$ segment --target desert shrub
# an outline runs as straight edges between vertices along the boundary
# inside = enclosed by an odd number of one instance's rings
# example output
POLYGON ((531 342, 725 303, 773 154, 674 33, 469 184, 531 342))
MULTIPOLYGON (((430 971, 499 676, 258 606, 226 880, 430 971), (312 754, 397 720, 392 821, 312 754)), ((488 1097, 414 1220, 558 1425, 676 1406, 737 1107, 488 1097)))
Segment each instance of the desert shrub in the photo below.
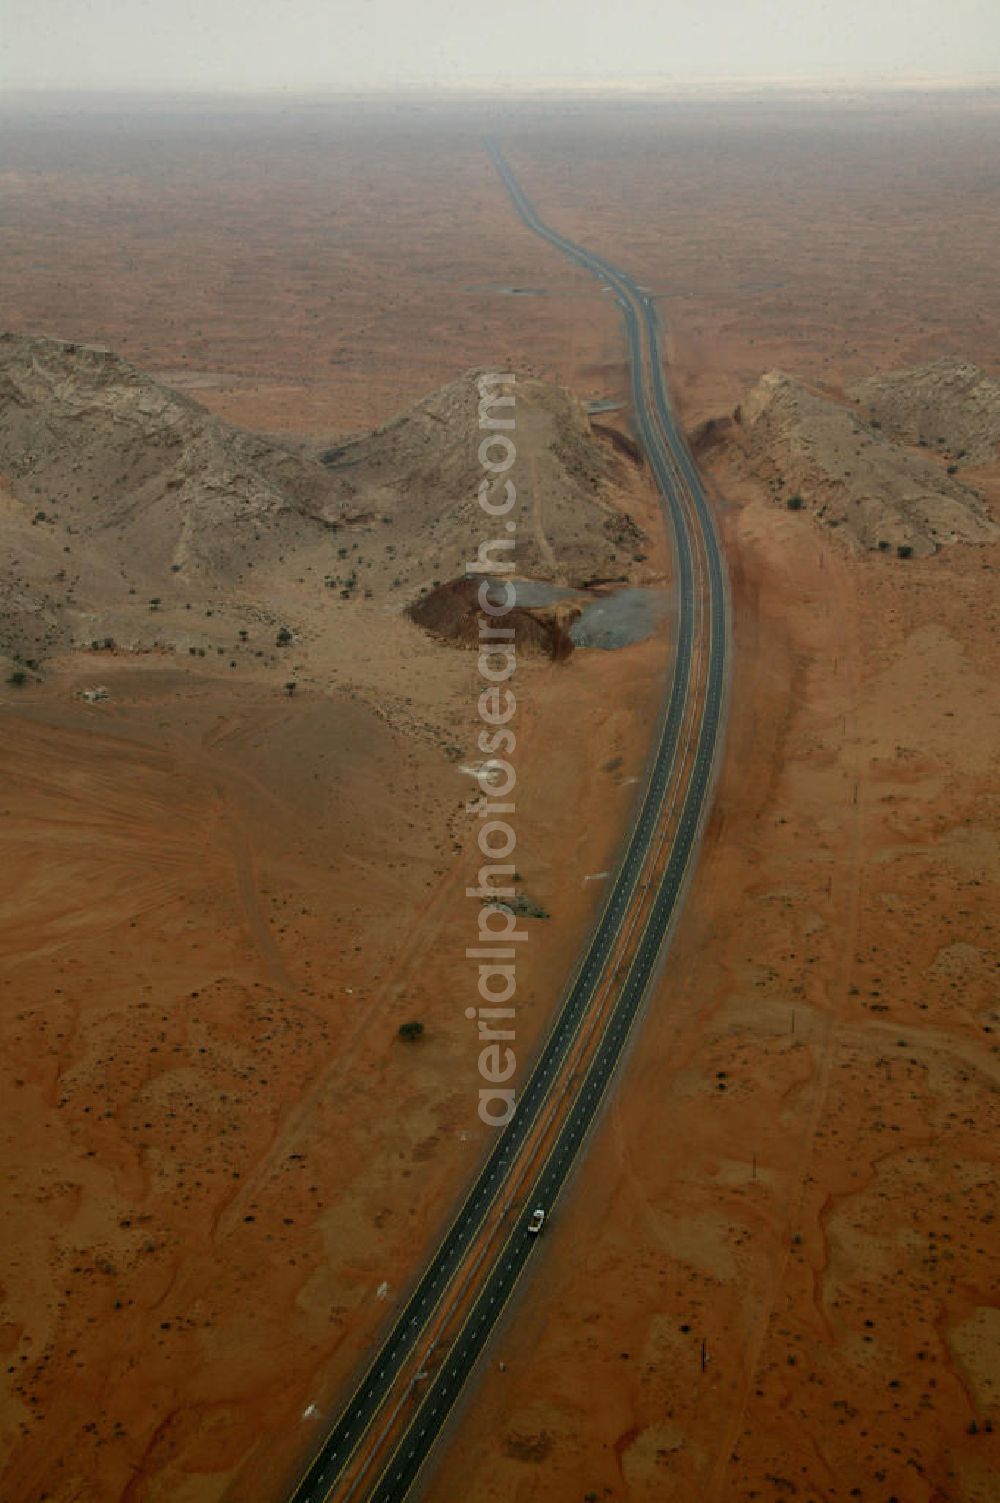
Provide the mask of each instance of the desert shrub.
POLYGON ((405 1041, 414 1041, 424 1033, 424 1026, 422 1022, 418 1021, 409 1021, 400 1025, 398 1031, 398 1037, 405 1041))
POLYGON ((797 511, 803 509, 803 499, 801 495, 795 494, 788 498, 786 504, 789 511, 797 511))

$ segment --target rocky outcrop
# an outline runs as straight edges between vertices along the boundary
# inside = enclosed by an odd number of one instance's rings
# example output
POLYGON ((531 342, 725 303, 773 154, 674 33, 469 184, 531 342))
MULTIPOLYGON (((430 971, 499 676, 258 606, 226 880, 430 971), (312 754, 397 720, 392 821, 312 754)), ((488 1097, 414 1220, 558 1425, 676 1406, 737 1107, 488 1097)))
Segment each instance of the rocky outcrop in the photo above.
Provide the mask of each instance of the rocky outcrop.
POLYGON ((753 388, 737 413, 749 468, 768 483, 784 503, 810 511, 828 526, 839 527, 862 547, 925 555, 946 544, 987 542, 1000 536, 979 493, 948 473, 943 464, 899 446, 863 422, 854 410, 809 391, 802 383, 780 372, 769 372, 753 388))
POLYGON ((1000 382, 972 363, 949 357, 916 367, 875 375, 854 385, 849 392, 868 420, 881 428, 886 435, 901 442, 935 449, 959 464, 989 464, 997 459, 1000 442, 1000 382))
MULTIPOLYGON (((391 525, 398 539, 391 575, 406 591, 460 577, 479 541, 498 531, 514 538, 516 570, 523 575, 577 585, 595 577, 619 577, 631 565, 644 540, 638 529, 612 502, 614 487, 625 462, 608 436, 595 434, 583 404, 564 388, 531 376, 517 376, 514 407, 496 412, 515 421, 509 434, 518 455, 509 475, 517 490, 516 504, 503 523, 490 523, 479 503, 479 488, 486 475, 478 452, 489 431, 480 427, 480 372, 472 371, 436 392, 387 425, 325 456, 330 472, 344 483, 345 495, 391 525)), ((497 499, 504 494, 505 474, 492 482, 497 499)))
MULTIPOLYGON (((105 349, 11 334, 0 336, 0 656, 26 665, 67 647, 114 641, 127 650, 202 651, 194 624, 238 608, 244 619, 276 625, 285 619, 288 590, 310 583, 339 603, 362 599, 400 609, 465 574, 481 545, 497 538, 515 544, 495 561, 513 563, 519 574, 567 584, 627 576, 645 540, 633 521, 612 502, 628 464, 606 437, 594 436, 586 410, 568 391, 532 376, 517 377, 514 421, 516 505, 503 521, 489 519, 479 502, 485 472, 479 445, 494 431, 481 426, 481 373, 469 372, 369 435, 313 452, 235 428, 105 349)), ((566 649, 554 615, 518 621, 525 649, 557 656, 566 649)), ((492 483, 500 494, 508 479, 497 475, 492 483)))

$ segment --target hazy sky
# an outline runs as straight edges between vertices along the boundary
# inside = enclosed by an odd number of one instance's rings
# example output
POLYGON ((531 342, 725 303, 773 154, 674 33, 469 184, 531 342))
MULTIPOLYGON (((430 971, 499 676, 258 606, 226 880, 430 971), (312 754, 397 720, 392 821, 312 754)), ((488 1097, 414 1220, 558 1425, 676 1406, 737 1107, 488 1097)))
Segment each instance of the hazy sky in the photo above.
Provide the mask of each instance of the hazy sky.
POLYGON ((0 81, 8 85, 101 86, 352 87, 436 79, 575 77, 624 79, 657 75, 686 82, 709 78, 866 78, 1000 76, 1000 0, 600 0, 278 0, 0 0, 0 81))

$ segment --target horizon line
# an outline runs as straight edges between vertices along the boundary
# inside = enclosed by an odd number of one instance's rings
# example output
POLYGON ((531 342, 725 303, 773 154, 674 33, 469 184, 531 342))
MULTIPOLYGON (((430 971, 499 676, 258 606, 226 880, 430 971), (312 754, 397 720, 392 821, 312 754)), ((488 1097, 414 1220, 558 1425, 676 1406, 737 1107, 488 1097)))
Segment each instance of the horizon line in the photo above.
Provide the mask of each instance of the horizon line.
POLYGON ((433 76, 351 82, 236 82, 150 81, 133 82, 114 80, 73 84, 48 80, 11 82, 0 80, 5 102, 25 96, 35 99, 45 95, 69 97, 124 96, 132 98, 193 97, 223 98, 326 99, 363 96, 382 97, 400 95, 491 96, 502 93, 509 98, 511 88, 527 94, 565 97, 574 94, 688 96, 693 94, 812 93, 940 91, 955 92, 1000 88, 1000 73, 928 75, 869 74, 857 75, 707 75, 683 79, 662 75, 619 75, 612 78, 580 75, 469 75, 461 79, 433 76))

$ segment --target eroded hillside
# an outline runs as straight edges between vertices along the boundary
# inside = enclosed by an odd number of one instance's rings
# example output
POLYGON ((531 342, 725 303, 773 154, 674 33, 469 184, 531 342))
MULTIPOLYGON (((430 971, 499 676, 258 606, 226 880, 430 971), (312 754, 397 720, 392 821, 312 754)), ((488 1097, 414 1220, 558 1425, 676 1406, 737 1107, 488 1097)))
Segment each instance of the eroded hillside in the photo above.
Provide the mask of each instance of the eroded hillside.
POLYGON ((914 556, 928 555, 944 544, 987 542, 997 537, 997 530, 979 493, 934 459, 907 449, 889 439, 841 403, 816 394, 794 378, 780 372, 769 372, 756 384, 738 410, 738 431, 749 473, 769 484, 775 496, 793 509, 807 509, 828 526, 842 528, 852 541, 867 549, 881 549, 914 556))
MULTIPOLYGON (((297 683, 329 683, 332 663, 351 664, 352 681, 384 704, 381 672, 361 672, 352 623, 366 618, 375 637, 412 628, 402 614, 407 606, 467 572, 489 527, 479 506, 481 372, 469 372, 370 435, 336 446, 290 446, 234 427, 107 351, 48 339, 5 335, 0 344, 0 649, 15 671, 36 673, 53 654, 76 649, 221 659, 228 672, 288 672, 297 683)), ((640 487, 638 466, 619 451, 609 433, 593 432, 583 404, 563 388, 528 375, 516 380, 516 541, 511 557, 518 574, 559 582, 645 578, 643 532, 628 511, 640 487)))

